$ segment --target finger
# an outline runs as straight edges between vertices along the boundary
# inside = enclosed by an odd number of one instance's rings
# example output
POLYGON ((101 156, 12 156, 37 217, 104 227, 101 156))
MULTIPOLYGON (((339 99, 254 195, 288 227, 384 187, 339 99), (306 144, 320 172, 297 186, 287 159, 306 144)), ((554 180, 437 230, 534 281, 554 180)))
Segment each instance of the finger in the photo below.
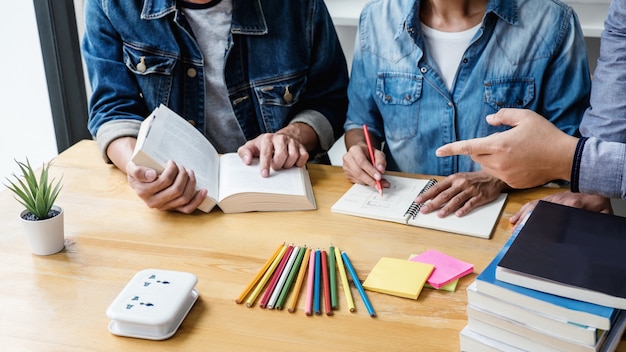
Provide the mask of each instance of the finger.
POLYGON ((175 186, 170 189, 175 190, 168 195, 172 197, 161 206, 161 210, 166 210, 182 208, 189 203, 196 193, 196 178, 193 170, 187 170, 183 168, 180 172, 178 177, 175 182, 175 186))
POLYGON ((260 173, 262 177, 269 177, 270 173, 270 169, 274 153, 274 146, 271 141, 271 137, 265 136, 261 140, 259 156, 259 165, 260 173))
POLYGON ((205 189, 198 191, 188 203, 183 206, 178 207, 174 210, 187 214, 190 214, 194 212, 201 204, 206 198, 208 191, 205 189))
POLYGON ((131 161, 126 166, 126 171, 127 175, 140 182, 148 183, 155 181, 158 175, 155 169, 149 168, 136 165, 135 163, 131 161))
MULTIPOLYGON (((268 143, 272 146, 272 152, 270 156, 271 160, 270 167, 275 170, 278 170, 284 167, 288 162, 289 157, 290 153, 290 147, 293 148, 290 144, 290 142, 286 136, 281 134, 273 134, 271 137, 266 139, 268 143)), ((264 143, 264 149, 267 145, 264 143)))
POLYGON ((486 121, 491 125, 495 126, 506 125, 513 127, 517 126, 521 120, 533 114, 529 110, 508 108, 504 108, 493 114, 486 116, 486 121))
POLYGON ((249 141, 242 146, 238 148, 237 152, 239 156, 246 165, 250 165, 252 162, 253 158, 255 154, 254 150, 256 150, 256 148, 253 141, 249 141))

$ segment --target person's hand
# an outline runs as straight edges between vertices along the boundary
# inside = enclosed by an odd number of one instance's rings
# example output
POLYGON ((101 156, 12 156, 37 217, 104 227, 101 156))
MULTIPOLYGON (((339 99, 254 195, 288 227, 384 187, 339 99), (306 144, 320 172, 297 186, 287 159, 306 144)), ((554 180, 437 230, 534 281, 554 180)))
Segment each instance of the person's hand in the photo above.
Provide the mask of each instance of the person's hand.
POLYGON ((173 210, 185 213, 192 213, 203 201, 207 195, 207 190, 204 189, 196 192, 196 180, 194 172, 176 164, 172 161, 168 162, 165 169, 160 175, 153 169, 139 166, 131 161, 126 164, 126 171, 129 184, 135 191, 140 198, 151 208, 155 208, 161 210, 173 210))
POLYGON ((515 128, 486 137, 454 142, 440 147, 436 152, 436 156, 447 156, 461 154, 470 155, 473 160, 482 165, 484 171, 500 179, 510 186, 516 188, 526 188, 541 185, 556 179, 570 180, 571 169, 577 142, 577 138, 568 135, 557 128, 549 121, 531 110, 515 109, 501 109, 495 114, 487 116, 487 122, 492 125, 509 125, 515 128))
MULTIPOLYGON (((609 214, 613 214, 613 209, 609 198, 601 196, 582 193, 576 193, 569 191, 567 191, 546 196, 542 200, 559 204, 609 214)), ((539 200, 535 200, 526 203, 521 207, 519 211, 510 218, 508 221, 514 225, 513 230, 517 227, 526 216, 530 212, 535 208, 539 200)))
POLYGON ((477 172, 468 172, 452 174, 436 184, 428 190, 416 198, 415 203, 423 203, 428 201, 420 210, 421 213, 429 213, 437 210, 438 217, 444 217, 452 213, 459 217, 467 214, 479 206, 490 202, 496 199, 504 189, 509 188, 503 182, 484 172, 479 171, 477 172))
POLYGON ((270 173, 270 167, 274 170, 284 169, 304 166, 308 160, 309 155, 305 147, 296 139, 289 135, 281 133, 265 133, 249 141, 239 148, 237 152, 245 164, 250 165, 255 157, 259 157, 259 162, 260 172, 263 177, 269 177, 270 173))
POLYGON ((384 153, 378 149, 374 149, 374 153, 376 165, 372 164, 369 158, 369 152, 366 143, 362 142, 351 146, 343 157, 343 169, 346 176, 350 181, 357 184, 368 185, 376 189, 376 181, 381 181, 382 188, 390 188, 390 183, 386 180, 382 178, 386 168, 386 158, 384 153))

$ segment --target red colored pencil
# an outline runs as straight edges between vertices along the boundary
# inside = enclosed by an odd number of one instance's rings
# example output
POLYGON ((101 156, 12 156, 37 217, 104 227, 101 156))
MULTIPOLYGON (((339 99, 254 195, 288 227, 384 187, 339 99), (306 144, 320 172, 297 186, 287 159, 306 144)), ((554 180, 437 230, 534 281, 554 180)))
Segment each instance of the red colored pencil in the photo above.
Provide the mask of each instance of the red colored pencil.
POLYGON ((262 308, 266 308, 268 302, 275 288, 279 278, 287 262, 294 247, 293 245, 289 245, 278 267, 274 273, 271 280, 269 285, 265 292, 263 297, 259 305, 262 308))
POLYGON ((325 310, 327 315, 329 316, 333 314, 332 310, 330 293, 329 276, 327 260, 327 254, 325 250, 321 250, 321 261, 322 279, 323 283, 324 301, 325 310))

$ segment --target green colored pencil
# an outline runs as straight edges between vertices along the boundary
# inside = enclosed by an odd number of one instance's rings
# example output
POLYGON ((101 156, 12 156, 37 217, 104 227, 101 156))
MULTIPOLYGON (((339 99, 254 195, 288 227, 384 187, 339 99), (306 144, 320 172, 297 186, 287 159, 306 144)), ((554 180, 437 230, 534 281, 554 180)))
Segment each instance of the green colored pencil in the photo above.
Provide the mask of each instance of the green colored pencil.
POLYGON ((280 310, 283 308, 284 302, 291 287, 294 279, 299 270, 306 248, 304 247, 299 248, 297 256, 295 261, 291 268, 286 281, 282 288, 275 306, 276 309, 280 310))
POLYGON ((338 309, 337 283, 336 276, 336 265, 334 247, 331 243, 328 251, 330 282, 331 304, 331 308, 334 310, 338 309))

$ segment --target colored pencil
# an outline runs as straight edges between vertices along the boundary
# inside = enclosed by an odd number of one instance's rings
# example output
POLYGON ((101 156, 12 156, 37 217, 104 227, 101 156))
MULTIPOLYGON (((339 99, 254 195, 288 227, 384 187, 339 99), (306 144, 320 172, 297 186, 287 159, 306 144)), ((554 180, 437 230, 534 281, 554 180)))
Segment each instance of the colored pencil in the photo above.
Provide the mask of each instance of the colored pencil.
MULTIPOLYGON (((363 130, 366 143, 370 157, 372 165, 376 168, 376 163, 373 146, 370 137, 367 125, 363 123, 363 130)), ((381 197, 383 196, 383 188, 380 180, 376 180, 376 189, 378 190, 381 197)))
POLYGON ((319 249, 315 251, 315 267, 314 288, 313 295, 314 299, 313 304, 313 312, 317 315, 321 314, 321 294, 320 296, 321 290, 321 253, 319 249))
POLYGON ((354 312, 356 310, 353 298, 351 292, 345 269, 342 258, 340 254, 340 251, 338 247, 334 248, 335 253, 335 257, 337 261, 337 265, 341 280, 344 292, 350 312, 354 312))
POLYGON ((337 284, 336 273, 336 261, 335 256, 334 247, 331 243, 328 253, 329 271, 330 290, 331 298, 331 309, 337 309, 338 307, 337 284))
POLYGON ((306 248, 299 271, 293 290, 288 306, 288 311, 291 313, 295 312, 298 299, 304 279, 308 265, 311 250, 310 248, 306 248))
POLYGON ((321 252, 321 261, 322 281, 322 285, 324 296, 323 294, 324 300, 324 305, 326 313, 329 316, 333 314, 331 305, 330 296, 330 288, 328 268, 327 252, 323 249, 321 252))
POLYGON ((302 259, 304 255, 306 247, 300 247, 296 255, 295 261, 293 263, 290 268, 289 273, 283 286, 281 290, 277 300, 274 306, 275 309, 282 310, 283 306, 288 293, 293 283, 293 281, 300 268, 302 259))
POLYGON ((245 298, 255 286, 259 281, 263 275, 267 270, 280 251, 284 247, 284 243, 277 247, 275 251, 272 255, 265 263, 262 268, 253 279, 236 300, 236 304, 242 304, 245 298))
POLYGON ((288 260, 293 249, 293 245, 289 245, 270 281, 269 285, 265 292, 259 305, 262 308, 266 308, 272 293, 285 266, 288 260))
POLYGON ((289 274, 297 256, 299 252, 299 246, 294 246, 294 247, 286 263, 274 288, 267 305, 267 309, 273 309, 276 303, 289 274))
POLYGON ((256 285, 254 290, 246 302, 246 307, 252 307, 257 297, 270 278, 281 261, 288 247, 285 245, 283 245, 278 255, 274 259, 272 263, 261 279, 256 285))
POLYGON ((305 307, 305 314, 308 316, 312 315, 313 299, 314 280, 315 270, 315 256, 314 252, 310 254, 308 275, 307 280, 306 302, 305 307))
POLYGON ((350 273, 352 277, 354 285, 356 286, 363 301, 367 309, 370 316, 375 318, 376 314, 364 290, 356 272, 350 261, 350 260, 344 250, 341 254, 346 267, 350 273))

